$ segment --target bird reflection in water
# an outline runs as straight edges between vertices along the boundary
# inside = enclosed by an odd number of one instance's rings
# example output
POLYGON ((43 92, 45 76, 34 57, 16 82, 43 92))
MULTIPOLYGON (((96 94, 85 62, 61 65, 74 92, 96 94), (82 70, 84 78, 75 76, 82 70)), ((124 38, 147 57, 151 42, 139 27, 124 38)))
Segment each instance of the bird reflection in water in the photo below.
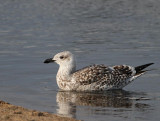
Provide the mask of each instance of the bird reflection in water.
MULTIPOLYGON (((63 91, 59 91, 57 94, 57 103, 58 105, 57 114, 61 116, 68 117, 76 118, 76 110, 77 106, 81 106, 96 107, 101 107, 97 109, 99 112, 102 108, 103 114, 106 113, 103 111, 107 111, 110 109, 104 110, 104 108, 111 107, 109 108, 114 108, 114 112, 115 111, 121 108, 122 110, 122 108, 133 109, 131 108, 142 110, 142 111, 149 107, 151 107, 147 104, 138 102, 140 100, 149 100, 149 98, 144 98, 145 94, 144 93, 140 93, 130 92, 122 90, 113 90, 115 91, 97 92, 79 92, 63 91)), ((96 108, 94 108, 90 110, 92 110, 92 113, 96 113, 97 112, 96 108), (93 111, 94 110, 96 111, 93 111)))

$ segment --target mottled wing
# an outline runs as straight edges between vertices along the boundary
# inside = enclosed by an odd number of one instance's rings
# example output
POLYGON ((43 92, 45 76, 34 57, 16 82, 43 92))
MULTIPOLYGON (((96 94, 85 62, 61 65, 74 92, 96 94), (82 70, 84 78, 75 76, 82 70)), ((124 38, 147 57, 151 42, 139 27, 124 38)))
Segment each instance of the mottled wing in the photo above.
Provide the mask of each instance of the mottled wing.
POLYGON ((119 65, 111 67, 106 66, 102 65, 93 65, 84 68, 80 70, 79 70, 73 74, 76 79, 77 83, 79 83, 83 85, 88 85, 95 82, 97 85, 102 86, 102 87, 106 85, 109 86, 114 86, 118 88, 120 84, 124 84, 127 83, 126 80, 132 77, 135 73, 134 68, 126 65, 119 65))
POLYGON ((127 78, 131 78, 136 72, 134 68, 130 66, 124 65, 117 65, 112 67, 113 69, 113 70, 112 74, 114 78, 114 81, 117 81, 115 82, 119 81, 119 82, 129 79, 127 78))
POLYGON ((112 72, 112 69, 106 66, 102 65, 92 65, 90 66, 89 66, 77 71, 73 74, 74 78, 75 76, 76 78, 77 83, 81 83, 82 85, 86 85, 96 82, 103 80, 106 80, 106 78, 110 78, 109 77, 112 72))

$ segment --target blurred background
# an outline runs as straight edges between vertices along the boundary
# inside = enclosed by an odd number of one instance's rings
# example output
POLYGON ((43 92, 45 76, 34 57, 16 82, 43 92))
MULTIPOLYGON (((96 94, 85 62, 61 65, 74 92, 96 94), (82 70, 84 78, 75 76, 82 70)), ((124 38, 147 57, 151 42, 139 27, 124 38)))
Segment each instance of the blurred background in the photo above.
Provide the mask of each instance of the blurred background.
MULTIPOLYGON (((59 66, 55 64, 43 64, 43 61, 47 58, 53 57, 57 53, 66 50, 73 52, 76 56, 77 60, 77 69, 78 69, 91 64, 104 64, 109 65, 126 64, 135 66, 147 63, 154 62, 155 64, 149 68, 153 69, 153 71, 149 72, 136 80, 125 88, 124 89, 128 91, 130 99, 127 97, 132 106, 127 107, 122 105, 117 107, 115 104, 107 105, 90 105, 90 104, 83 106, 79 103, 71 102, 75 105, 70 105, 74 110, 70 111, 74 113, 74 118, 93 121, 94 120, 114 120, 153 120, 157 120, 160 118, 159 114, 160 108, 160 87, 160 69, 159 71, 160 54, 160 2, 156 0, 147 0, 143 1, 139 0, 58 0, 0 0, 0 99, 10 103, 23 106, 28 108, 55 113, 59 113, 60 106, 57 100, 58 91, 58 87, 56 83, 56 74, 59 66), (141 101, 143 105, 139 106, 139 105, 141 101), (148 99, 138 101, 140 99, 148 99)), ((98 103, 106 103, 109 98, 104 98, 104 100, 98 103)), ((122 94, 124 99, 126 99, 126 92, 122 94)), ((114 99, 109 97, 110 101, 114 99)), ((89 100, 84 97, 85 101, 89 100)), ((78 95, 74 94, 68 94, 71 95, 78 95)))

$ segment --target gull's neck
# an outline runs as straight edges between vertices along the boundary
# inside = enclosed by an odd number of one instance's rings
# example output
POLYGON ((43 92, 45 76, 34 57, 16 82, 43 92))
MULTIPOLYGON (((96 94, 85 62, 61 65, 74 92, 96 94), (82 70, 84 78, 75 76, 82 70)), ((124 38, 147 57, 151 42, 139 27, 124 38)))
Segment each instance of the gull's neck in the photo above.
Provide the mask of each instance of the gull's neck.
POLYGON ((73 63, 60 65, 57 75, 58 76, 59 76, 64 79, 69 79, 72 73, 73 74, 76 70, 76 65, 74 61, 73 63))

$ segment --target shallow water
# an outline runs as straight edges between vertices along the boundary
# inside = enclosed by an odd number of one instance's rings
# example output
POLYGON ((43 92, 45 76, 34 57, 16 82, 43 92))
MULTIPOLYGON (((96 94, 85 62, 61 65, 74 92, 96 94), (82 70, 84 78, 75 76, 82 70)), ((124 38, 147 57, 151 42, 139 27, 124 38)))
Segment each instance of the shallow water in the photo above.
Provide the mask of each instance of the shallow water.
POLYGON ((6 1, 0 0, 0 71, 0 99, 7 101, 13 104, 20 105, 28 108, 55 113, 61 115, 89 121, 105 121, 106 119, 112 121, 118 120, 125 121, 123 120, 155 121, 160 119, 159 113, 160 111, 160 83, 159 79, 160 75, 160 66, 159 62, 160 58, 160 7, 160 2, 147 0, 146 1, 134 0, 127 1, 127 0, 70 0, 66 1, 58 0, 36 0, 32 1, 20 0, 8 0, 6 1), (156 63, 149 69, 154 69, 136 80, 121 91, 114 91, 102 93, 87 93, 65 92, 59 91, 55 79, 58 67, 56 64, 43 64, 43 61, 47 58, 63 50, 70 50, 77 56, 77 67, 78 69, 91 64, 104 64, 108 65, 123 64, 127 64, 135 66, 151 62, 156 63))

